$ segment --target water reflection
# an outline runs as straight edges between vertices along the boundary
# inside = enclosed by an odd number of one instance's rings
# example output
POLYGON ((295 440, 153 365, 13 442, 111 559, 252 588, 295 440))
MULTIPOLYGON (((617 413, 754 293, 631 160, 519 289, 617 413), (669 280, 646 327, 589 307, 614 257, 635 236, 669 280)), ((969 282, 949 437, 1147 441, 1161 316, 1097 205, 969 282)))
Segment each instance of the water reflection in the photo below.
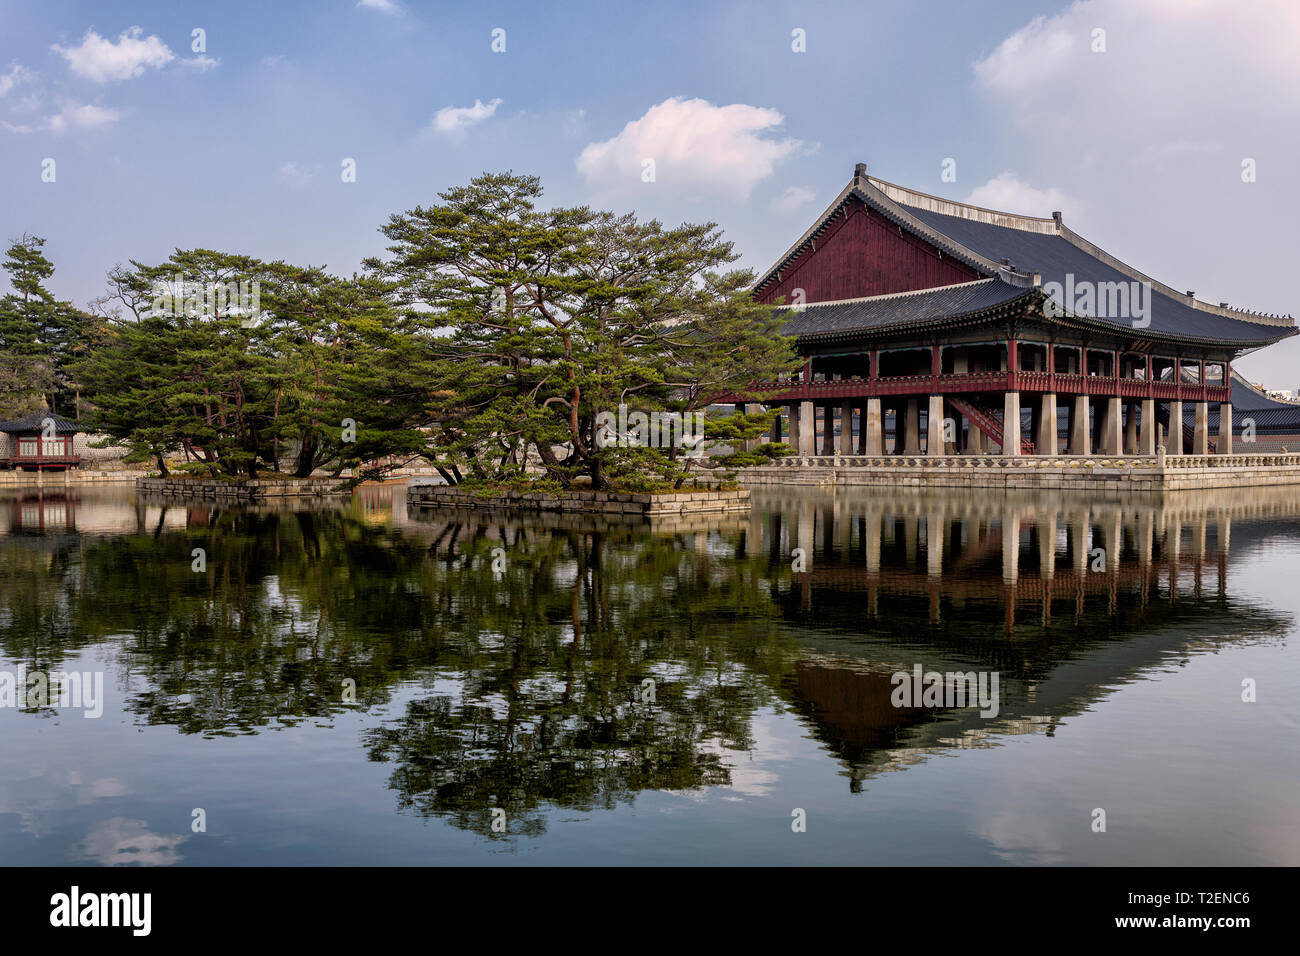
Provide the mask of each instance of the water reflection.
MULTIPOLYGON (((1154 501, 793 489, 757 491, 753 514, 651 529, 552 518, 522 522, 476 513, 408 509, 400 486, 372 486, 345 505, 324 502, 290 510, 152 501, 121 487, 20 492, 0 501, 0 655, 31 670, 56 668, 91 647, 111 651, 125 708, 138 721, 207 737, 238 737, 398 705, 363 731, 358 754, 385 765, 398 806, 493 838, 492 809, 506 810, 512 839, 543 834, 554 807, 591 811, 633 801, 642 791, 688 791, 733 784, 739 756, 755 750, 758 713, 797 712, 858 792, 876 775, 954 749, 986 746, 1012 734, 1044 733, 1154 669, 1225 644, 1280 639, 1292 625, 1291 614, 1232 596, 1230 569, 1236 557, 1300 529, 1300 495, 1290 489, 1254 489, 1248 498, 1187 494, 1154 501), (973 708, 923 709, 892 706, 890 674, 918 665, 937 671, 996 670, 1001 676, 1000 712, 987 720, 973 708), (196 547, 206 552, 206 570, 191 570, 196 547), (791 568, 796 547, 806 552, 805 571, 791 568)), ((131 817, 113 817, 87 836, 83 851, 104 862, 177 859, 176 842, 131 817)))

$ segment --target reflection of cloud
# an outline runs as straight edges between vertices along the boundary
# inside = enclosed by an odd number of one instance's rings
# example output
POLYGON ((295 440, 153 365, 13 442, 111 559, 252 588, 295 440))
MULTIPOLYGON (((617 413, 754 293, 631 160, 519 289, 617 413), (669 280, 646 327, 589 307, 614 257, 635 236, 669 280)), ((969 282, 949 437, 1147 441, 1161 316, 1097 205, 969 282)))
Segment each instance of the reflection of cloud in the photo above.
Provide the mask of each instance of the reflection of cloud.
POLYGON ((1054 822, 1035 815, 1029 807, 1000 807, 987 816, 974 815, 972 830, 991 845, 994 853, 1005 862, 1021 865, 1058 865, 1067 861, 1066 847, 1054 822))
POLYGON ((122 797, 129 793, 129 788, 115 777, 97 778, 85 784, 79 771, 69 771, 66 778, 40 770, 29 773, 26 777, 0 781, 0 814, 12 813, 18 816, 22 831, 39 838, 45 831, 43 820, 55 812, 78 806, 87 806, 99 799, 122 797))
POLYGON ((145 821, 116 817, 97 824, 91 828, 79 846, 85 856, 107 866, 134 864, 156 866, 174 865, 182 858, 176 848, 187 838, 183 835, 163 836, 150 832, 145 821))

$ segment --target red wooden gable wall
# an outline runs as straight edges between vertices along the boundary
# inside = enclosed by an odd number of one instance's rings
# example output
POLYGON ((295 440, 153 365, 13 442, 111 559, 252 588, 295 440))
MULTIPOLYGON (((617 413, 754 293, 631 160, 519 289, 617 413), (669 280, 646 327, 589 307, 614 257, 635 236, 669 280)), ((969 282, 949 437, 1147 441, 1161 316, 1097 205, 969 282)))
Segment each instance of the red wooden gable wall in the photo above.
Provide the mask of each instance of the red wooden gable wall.
POLYGON ((782 295, 786 304, 794 302, 794 289, 803 288, 805 303, 828 301, 930 288, 979 279, 981 275, 967 265, 940 253, 934 246, 900 229, 883 216, 869 211, 860 200, 852 197, 815 241, 815 248, 807 248, 781 270, 779 280, 769 282, 757 297, 760 302, 772 304, 782 295))

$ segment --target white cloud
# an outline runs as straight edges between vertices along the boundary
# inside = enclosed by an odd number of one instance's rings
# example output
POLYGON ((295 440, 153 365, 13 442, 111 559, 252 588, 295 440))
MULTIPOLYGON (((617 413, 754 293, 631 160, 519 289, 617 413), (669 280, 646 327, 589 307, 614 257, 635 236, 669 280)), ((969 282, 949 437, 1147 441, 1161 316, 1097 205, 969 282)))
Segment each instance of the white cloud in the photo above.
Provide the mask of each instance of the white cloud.
POLYGON ((816 198, 816 194, 813 190, 799 186, 789 186, 773 203, 774 208, 780 211, 792 211, 806 204, 816 198))
POLYGON ((397 15, 402 12, 400 7, 391 0, 358 0, 357 5, 360 8, 375 10, 386 14, 397 15))
POLYGON ((446 135, 454 135, 493 116, 502 99, 496 98, 485 104, 477 98, 472 107, 444 107, 436 113, 430 125, 433 131, 446 135))
POLYGON ((704 100, 673 97, 650 108, 641 118, 630 122, 612 139, 588 144, 577 159, 577 168, 589 182, 617 189, 640 188, 644 160, 654 159, 656 182, 677 189, 724 194, 738 200, 746 199, 757 184, 773 175, 776 166, 800 150, 803 145, 799 140, 768 138, 784 119, 776 110, 742 104, 716 106, 704 100))
POLYGON ((585 108, 578 108, 566 114, 563 120, 563 132, 565 136, 574 136, 578 135, 585 124, 586 112, 585 108))
POLYGON ((11 65, 8 71, 0 75, 0 97, 7 94, 15 87, 32 77, 32 71, 17 63, 11 65))
POLYGON ((133 26, 122 32, 116 42, 103 38, 92 28, 87 31, 80 45, 67 48, 55 44, 50 49, 64 57, 73 73, 100 83, 129 79, 140 75, 148 67, 161 68, 176 57, 156 34, 141 38, 142 28, 133 26))
MULTIPOLYGON (((1296 311, 1288 211, 1300 207, 1300 180, 1292 175, 1290 158, 1300 154, 1300 58, 1293 55, 1300 32, 1300 4, 1290 0, 1254 0, 1248 5, 1219 0, 1088 0, 1067 5, 1056 15, 1027 21, 974 65, 973 85, 986 96, 1003 154, 1013 158, 1017 177, 1004 173, 972 192, 971 202, 1037 215, 1063 209, 1068 225, 1137 268, 1179 289, 1196 289, 1198 298, 1272 312, 1296 311), (1256 180, 1243 179, 1243 163, 1258 163, 1256 180), (1094 52, 1096 30, 1104 30, 1105 52, 1094 52), (1078 202, 1067 197, 1087 197, 1087 206, 1080 215, 1078 202), (1055 189, 1036 189, 1024 184, 1047 182, 1055 189)), ((1289 386, 1300 355, 1300 340, 1291 340, 1249 356, 1248 373, 1289 386)))
POLYGON ((89 104, 65 106, 59 113, 45 119, 45 125, 48 130, 56 134, 62 134, 79 130, 92 131, 106 128, 117 122, 119 115, 118 111, 89 104))
POLYGON ((1054 211, 1077 212, 1081 207, 1081 203, 1055 188, 1040 189, 1024 182, 1013 172, 1004 172, 972 190, 964 202, 994 210, 1046 218, 1054 211))
POLYGON ((304 187, 310 185, 314 180, 319 169, 315 166, 307 166, 291 161, 286 161, 279 167, 278 172, 281 178, 292 187, 304 187))
POLYGON ((1184 136, 1187 128, 1202 125, 1216 105, 1231 103, 1244 112, 1273 110, 1279 103, 1300 107, 1300 61, 1293 53, 1300 32, 1300 5, 1290 0, 1254 0, 1248 17, 1238 3, 1179 0, 1078 0, 1055 17, 1036 17, 974 66, 978 85, 986 92, 1006 102, 1015 121, 1073 132, 1076 139, 1105 133, 1088 124, 1098 114, 1119 128, 1141 121, 1154 133, 1184 136), (1105 52, 1094 52, 1097 30, 1104 31, 1105 52))

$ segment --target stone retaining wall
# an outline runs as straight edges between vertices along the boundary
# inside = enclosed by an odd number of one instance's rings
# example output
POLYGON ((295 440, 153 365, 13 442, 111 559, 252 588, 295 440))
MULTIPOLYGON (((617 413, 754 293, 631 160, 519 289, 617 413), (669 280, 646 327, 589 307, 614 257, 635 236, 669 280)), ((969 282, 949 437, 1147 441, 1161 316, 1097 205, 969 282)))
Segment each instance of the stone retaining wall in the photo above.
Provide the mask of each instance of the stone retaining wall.
POLYGON ((1152 456, 894 456, 883 458, 859 456, 812 456, 781 459, 771 465, 740 469, 735 480, 746 486, 783 485, 920 486, 943 488, 1011 488, 1119 491, 1205 489, 1300 484, 1300 454, 1200 455, 1167 456, 1162 453, 1152 456))
POLYGON ((105 471, 94 471, 78 469, 65 470, 49 470, 42 472, 17 470, 13 471, 0 471, 0 486, 77 485, 111 482, 136 481, 140 475, 139 471, 118 469, 105 471))
POLYGON ((446 507, 529 512, 557 512, 656 518, 671 516, 749 511, 750 503, 748 490, 702 490, 694 492, 667 494, 622 494, 609 492, 573 491, 560 495, 532 492, 510 492, 500 495, 480 496, 469 490, 443 485, 424 484, 407 487, 407 504, 425 507, 446 507))
POLYGON ((351 492, 336 479, 254 480, 241 483, 173 478, 143 478, 136 481, 137 490, 151 494, 182 498, 202 498, 251 501, 304 497, 350 496, 351 492))

